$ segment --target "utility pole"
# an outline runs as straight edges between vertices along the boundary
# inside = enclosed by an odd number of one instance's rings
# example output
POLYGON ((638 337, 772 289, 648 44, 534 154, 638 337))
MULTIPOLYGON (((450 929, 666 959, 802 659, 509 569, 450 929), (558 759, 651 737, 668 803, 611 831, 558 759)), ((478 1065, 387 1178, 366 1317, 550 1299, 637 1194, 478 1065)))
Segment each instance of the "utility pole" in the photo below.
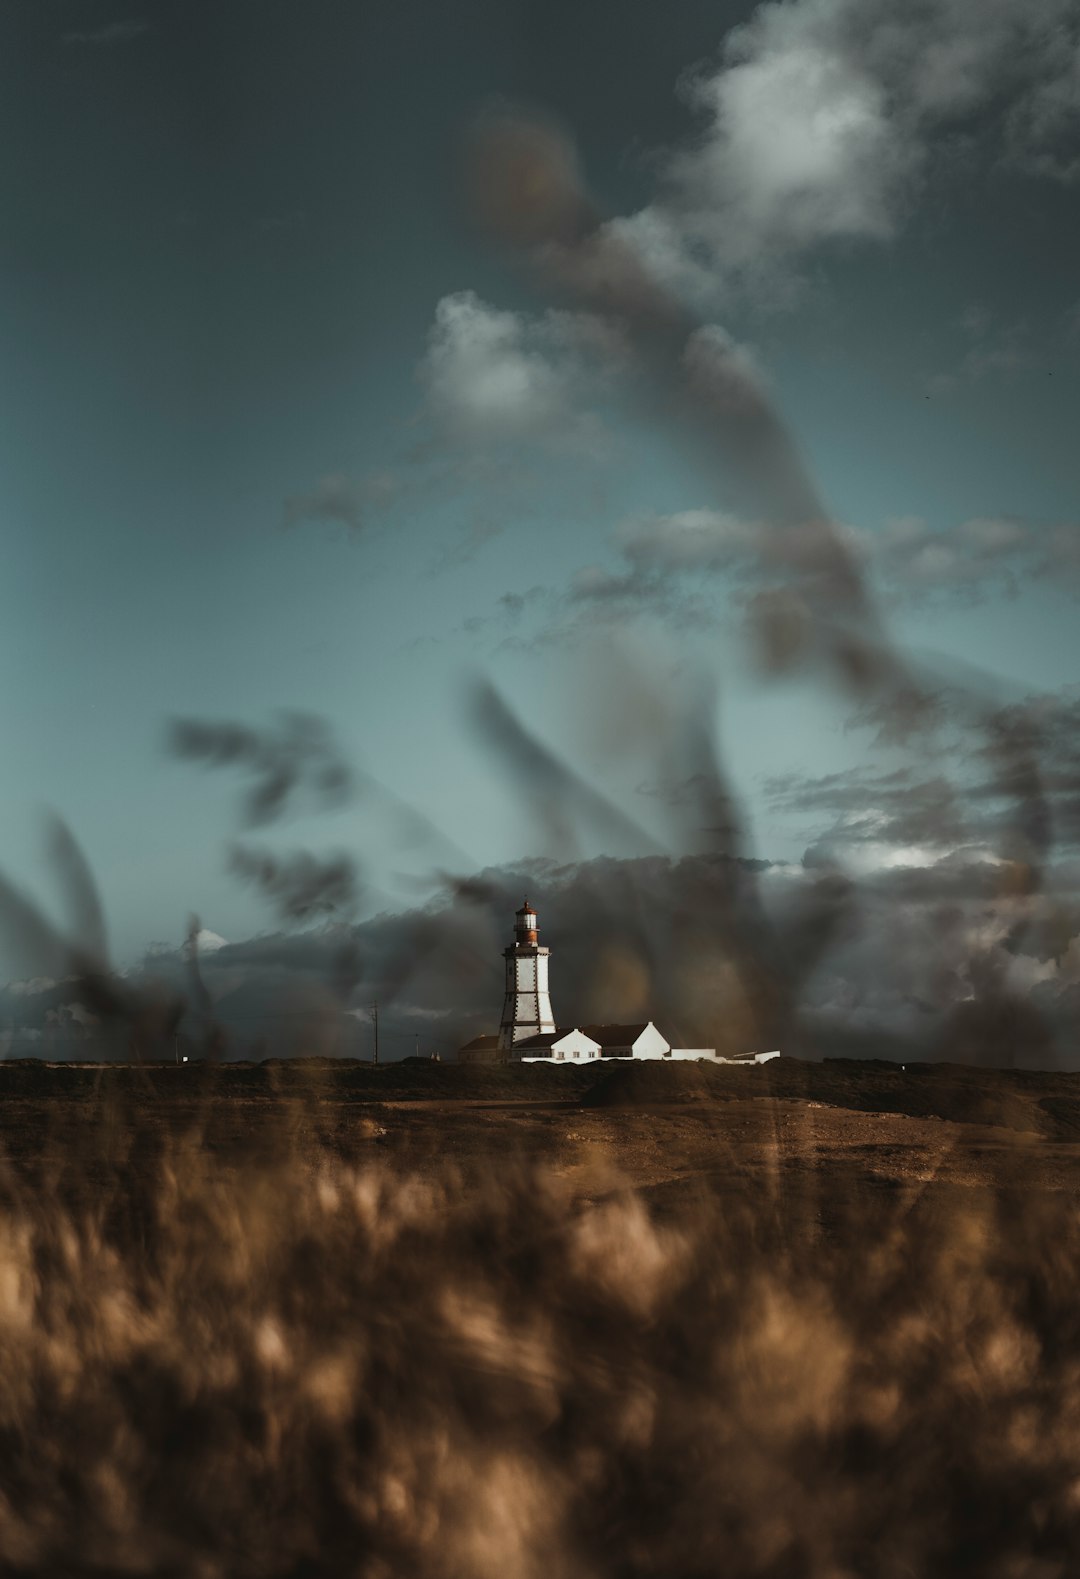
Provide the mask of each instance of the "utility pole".
POLYGON ((415 1036, 415 1056, 419 1059, 419 1038, 418 1033, 415 1036))
POLYGON ((373 1061, 376 1066, 379 1060, 379 1042, 378 1019, 378 1003, 376 999, 372 1006, 371 1013, 374 1031, 374 1054, 373 1061))

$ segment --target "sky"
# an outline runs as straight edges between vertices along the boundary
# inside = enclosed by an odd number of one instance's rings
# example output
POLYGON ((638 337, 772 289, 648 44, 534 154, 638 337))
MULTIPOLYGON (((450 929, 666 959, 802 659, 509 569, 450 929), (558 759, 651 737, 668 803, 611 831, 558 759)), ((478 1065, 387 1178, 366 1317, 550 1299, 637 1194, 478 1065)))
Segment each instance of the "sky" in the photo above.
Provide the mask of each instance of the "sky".
MULTIPOLYGON (((180 947, 191 917, 236 949, 328 926, 359 929, 439 903, 448 879, 495 872, 509 894, 524 864, 689 857, 717 844, 689 804, 680 719, 706 717, 739 820, 738 858, 779 872, 839 871, 866 884, 1017 859, 981 770, 1000 742, 1039 725, 1040 786, 1054 828, 1040 846, 1038 892, 1072 905, 1080 483, 1080 7, 1075 0, 790 0, 777 4, 479 3, 17 3, 0 7, 2 151, 2 632, 0 870, 12 892, 70 933, 50 816, 63 819, 93 875, 105 920, 93 937, 128 972, 152 945, 180 947), (516 727, 605 802, 596 815, 552 816, 516 727), (913 686, 933 702, 936 734, 903 735, 882 719, 913 686), (854 686, 852 644, 889 660, 854 686)), ((1074 989, 1080 926, 1033 953, 997 914, 993 946, 1028 961, 1022 992, 1074 989)), ((0 977, 55 980, 18 925, 7 927, 0 977)), ((817 983, 836 1013, 878 961, 817 983)), ((979 996, 966 953, 953 998, 979 996)))

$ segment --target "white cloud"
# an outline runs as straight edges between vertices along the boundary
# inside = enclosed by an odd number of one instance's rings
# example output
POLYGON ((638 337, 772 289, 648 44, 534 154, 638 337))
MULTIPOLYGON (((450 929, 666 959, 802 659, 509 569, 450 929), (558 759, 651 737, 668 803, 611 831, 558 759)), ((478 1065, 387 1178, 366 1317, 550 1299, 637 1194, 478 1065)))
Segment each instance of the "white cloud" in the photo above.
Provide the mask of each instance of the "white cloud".
POLYGON ((1044 528, 1009 517, 975 517, 935 532, 919 517, 892 519, 877 533, 859 533, 859 542, 884 590, 904 598, 958 597, 973 601, 992 593, 1014 594, 1022 581, 1053 579, 1054 584, 1076 592, 1076 573, 1080 566, 1080 529, 1074 523, 1044 528))
POLYGON ((859 64, 829 44, 810 39, 788 24, 789 12, 759 12, 764 25, 756 39, 749 30, 734 37, 725 70, 691 80, 689 102, 709 119, 712 134, 699 149, 675 159, 670 173, 690 198, 717 252, 740 262, 740 255, 764 245, 801 246, 824 235, 882 235, 891 230, 892 186, 903 174, 907 160, 891 131, 883 88, 859 64))
POLYGON ((437 305, 426 354, 418 370, 430 411, 441 427, 456 439, 472 443, 529 438, 592 452, 598 447, 603 430, 600 418, 588 405, 626 362, 619 335, 598 317, 589 314, 550 310, 536 317, 495 308, 468 290, 443 297, 437 305))
POLYGON ((723 569, 761 550, 764 529, 756 523, 746 522, 727 513, 701 509, 624 522, 616 531, 615 542, 620 551, 632 564, 660 566, 673 570, 723 569))
POLYGON ((201 928, 195 935, 193 941, 197 949, 201 953, 215 952, 219 949, 227 946, 227 940, 219 934, 207 928, 201 928))
POLYGON ((917 183, 931 172, 938 146, 961 134, 995 159, 1066 180, 1080 177, 1080 8, 1075 0, 943 0, 899 6, 889 0, 771 0, 727 36, 718 63, 687 75, 682 91, 703 128, 692 144, 667 156, 665 192, 655 204, 612 227, 671 288, 694 297, 717 296, 731 283, 774 286, 796 256, 822 242, 847 239, 883 239, 895 232, 917 183))
POLYGON ((57 985, 55 978, 44 976, 36 977, 13 981, 7 984, 6 991, 15 996, 33 996, 48 991, 57 985))

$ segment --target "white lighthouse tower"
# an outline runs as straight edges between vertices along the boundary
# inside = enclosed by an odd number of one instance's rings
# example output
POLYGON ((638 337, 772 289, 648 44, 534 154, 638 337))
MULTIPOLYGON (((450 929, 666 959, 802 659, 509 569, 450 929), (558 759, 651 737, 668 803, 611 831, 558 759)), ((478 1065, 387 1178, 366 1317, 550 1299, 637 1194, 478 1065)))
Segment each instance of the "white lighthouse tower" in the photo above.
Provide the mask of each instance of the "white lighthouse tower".
POLYGON ((537 917, 527 899, 516 913, 514 943, 503 952, 506 964, 504 1001, 498 1040, 498 1051, 507 1052, 516 1043, 528 1037, 556 1031, 548 988, 549 948, 538 946, 537 917))

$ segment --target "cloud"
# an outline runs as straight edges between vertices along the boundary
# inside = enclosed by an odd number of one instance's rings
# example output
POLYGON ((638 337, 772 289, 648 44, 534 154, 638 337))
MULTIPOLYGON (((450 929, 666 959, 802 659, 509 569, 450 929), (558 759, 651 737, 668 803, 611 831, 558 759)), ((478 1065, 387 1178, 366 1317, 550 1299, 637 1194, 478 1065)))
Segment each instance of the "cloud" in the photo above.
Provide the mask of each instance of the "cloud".
POLYGON ((1001 378, 1007 379, 1037 366, 1042 358, 1031 342, 1028 326, 1023 321, 1006 325, 996 324, 985 311, 975 305, 964 311, 959 322, 968 344, 954 369, 937 373, 928 382, 927 388, 933 394, 948 394, 962 385, 978 384, 988 379, 1001 378))
POLYGON ((532 279, 617 327, 621 341, 633 349, 633 365, 650 414, 678 444, 689 445, 741 513, 769 520, 778 534, 813 523, 819 569, 813 583, 795 588, 804 616, 797 628, 773 607, 759 607, 756 625, 772 666, 817 663, 847 687, 862 688, 892 662, 872 604, 868 601, 852 558, 829 524, 817 488, 748 354, 724 330, 698 322, 604 221, 579 178, 570 147, 547 124, 505 108, 480 119, 471 151, 470 183, 480 198, 474 210, 488 228, 516 248, 532 279))
POLYGON ((618 331, 599 314, 552 309, 537 315, 495 308, 470 290, 445 296, 437 303, 425 353, 415 370, 424 400, 393 470, 357 481, 337 473, 322 478, 310 492, 286 500, 284 526, 321 520, 339 523, 353 536, 390 509, 403 518, 419 505, 458 510, 458 519, 443 534, 431 570, 441 572, 467 562, 508 524, 536 512, 541 494, 549 507, 565 493, 565 510, 581 510, 582 491, 595 483, 595 466, 609 463, 619 444, 603 413, 603 402, 622 390, 632 376, 632 361, 618 331))
MULTIPOLYGON (((470 633, 507 631, 516 643, 565 646, 586 639, 600 627, 615 629, 629 621, 654 621, 669 629, 709 631, 722 620, 742 620, 759 656, 769 660, 772 645, 790 640, 795 651, 803 651, 817 613, 843 609, 856 578, 879 607, 941 611, 1014 596, 1036 584, 1065 599, 1080 597, 1080 523, 1035 524, 1009 516, 976 516, 935 531, 920 517, 896 517, 873 530, 814 520, 782 527, 724 510, 694 508, 665 514, 633 516, 622 520, 608 536, 609 557, 581 566, 564 585, 505 594, 487 615, 466 622, 470 633)), ((889 679, 887 655, 879 677, 885 691, 862 704, 861 722, 879 724, 882 739, 897 745, 935 721, 935 694, 946 681, 897 669, 889 679)), ((875 662, 875 649, 867 643, 861 652, 867 663, 875 662)), ((837 622, 838 651, 844 627, 837 622)))
MULTIPOLYGON (((230 1057, 317 1050, 353 1054, 370 1048, 370 1035, 357 1022, 373 999, 379 1000, 384 1057, 409 1054, 415 1029, 446 1058, 470 1035, 495 1028, 500 1011, 505 937, 524 890, 539 909, 542 940, 552 948, 551 981, 556 1016, 565 1024, 646 1014, 687 1045, 753 1046, 774 1032, 774 1045, 810 1056, 843 1052, 1042 1063, 1058 1054, 1073 1063, 1080 1020, 1080 871, 1059 862, 1037 894, 1016 894, 1010 864, 963 847, 946 853, 912 852, 901 865, 869 860, 842 882, 828 868, 795 867, 719 854, 595 859, 578 863, 526 860, 454 881, 427 906, 357 923, 279 932, 219 947, 199 960, 210 1022, 218 1027, 230 1057), (1031 1044, 972 1046, 952 1026, 956 1013, 1006 1003, 1031 1011, 1031 1044)), ((45 1032, 58 1034, 72 988, 63 984, 50 990, 0 993, 0 1028, 13 1030, 13 1051, 45 1032)), ((178 1034, 190 1039, 195 1016, 186 951, 153 952, 129 977, 132 992, 190 1002, 178 1034)), ((901 785, 876 787, 900 809, 901 785)))
POLYGON ((570 608, 589 609, 589 618, 607 609, 616 619, 628 612, 644 612, 683 623, 706 623, 715 616, 715 600, 702 590, 707 580, 723 573, 744 577, 751 565, 758 563, 768 535, 764 527, 724 512, 698 509, 661 516, 631 518, 618 525, 611 539, 620 563, 613 569, 594 564, 583 568, 573 578, 565 595, 570 608))
MULTIPOLYGON (((921 737, 934 770, 912 762, 890 769, 853 768, 818 777, 787 775, 767 779, 763 790, 774 812, 810 820, 805 829, 819 866, 824 858, 846 861, 853 857, 875 866, 916 865, 962 849, 969 857, 1013 867, 1009 881, 1029 890, 1039 882, 1050 851, 1069 852, 1080 846, 1080 697, 1075 687, 1051 694, 1036 694, 1008 704, 973 707, 971 696, 945 688, 924 698, 923 721, 933 725, 934 735, 921 737)), ((856 716, 858 725, 889 725, 887 710, 880 706, 856 716)), ((899 698, 900 709, 912 705, 899 698)))
MULTIPOLYGON (((875 1038, 899 1055, 1046 1061, 1056 1046, 1067 1058, 1080 1024, 1080 693, 1034 696, 998 709, 949 746, 945 769, 921 774, 910 764, 773 780, 767 788, 774 812, 803 823, 814 842, 801 867, 749 856, 739 808, 723 777, 715 742, 715 699, 706 687, 691 707, 686 694, 664 714, 661 695, 635 751, 654 771, 640 783, 639 807, 665 822, 665 846, 521 725, 489 690, 476 696, 477 719, 519 798, 524 840, 548 824, 563 849, 584 851, 592 830, 653 853, 570 861, 536 858, 448 877, 432 901, 413 910, 202 948, 199 921, 190 922, 188 945, 151 951, 122 981, 61 938, 24 898, 2 884, 1 920, 18 929, 32 978, 0 996, 0 1030, 13 1050, 43 1036, 57 1057, 92 1034, 124 1056, 157 1056, 175 1040, 240 1056, 272 1052, 357 1052, 364 1038, 355 1015, 377 997, 387 1030, 406 1052, 415 1026, 445 1052, 497 1020, 506 932, 522 891, 534 898, 552 955, 557 1015, 568 1022, 649 1016, 685 1046, 770 1046, 807 1054, 873 1050, 875 1038), (971 1028, 981 1014, 1019 1040, 979 1042, 971 1028)), ((348 893, 351 876, 346 858, 280 857, 245 848, 236 865, 292 919, 322 915, 348 893)), ((96 925, 80 869, 66 879, 76 912, 96 925)), ((226 759, 250 761, 230 738, 226 759)), ((56 858, 71 863, 70 847, 55 845, 56 858)))
POLYGON ((1069 848, 1080 846, 1080 689, 1074 686, 1055 693, 1035 694, 996 710, 987 721, 987 737, 978 758, 992 770, 992 777, 969 791, 975 797, 989 798, 995 784, 1029 806, 1026 831, 1031 838, 1069 848))
POLYGON ((932 850, 932 860, 943 850, 974 842, 963 802, 955 787, 943 775, 920 781, 909 766, 886 771, 852 769, 813 778, 795 774, 770 777, 763 786, 765 797, 773 812, 825 820, 817 824, 810 836, 819 852, 823 847, 837 857, 857 846, 873 846, 877 865, 892 861, 896 852, 932 850))
POLYGON ((933 531, 918 517, 895 518, 875 534, 862 534, 860 540, 884 591, 902 601, 960 600, 974 602, 992 594, 1013 596, 1026 580, 1052 581, 1056 588, 1075 596, 1080 589, 1080 524, 1064 523, 1041 527, 1012 517, 973 517, 947 529, 933 531))
POLYGON ((525 439, 592 454, 603 444, 603 423, 589 405, 625 367, 626 357, 617 333, 595 314, 550 310, 535 317, 490 306, 470 290, 443 297, 438 303, 426 353, 418 372, 429 410, 440 429, 459 442, 476 445, 525 439))
POLYGON ((322 476, 308 493, 293 496, 286 500, 282 522, 287 529, 309 522, 327 522, 342 525, 351 533, 359 533, 366 525, 371 514, 385 507, 398 494, 399 481, 389 473, 382 473, 357 481, 343 474, 337 473, 322 476))
POLYGON ((880 598, 895 604, 975 603, 991 596, 1014 596, 1025 582, 1042 581, 1073 597, 1080 593, 1080 524, 1063 523, 1042 527, 1009 517, 974 517, 937 531, 919 517, 894 518, 875 531, 811 521, 783 529, 718 510, 692 509, 663 515, 632 517, 618 524, 610 539, 615 565, 590 564, 576 574, 562 595, 563 606, 623 615, 637 611, 667 620, 707 623, 717 618, 717 594, 725 593, 746 608, 759 596, 789 596, 794 607, 808 596, 827 605, 855 566, 880 598))
POLYGON ((149 32, 151 25, 149 21, 141 19, 130 19, 106 24, 95 29, 69 31, 62 35, 62 43, 67 46, 117 47, 131 42, 149 32))
POLYGON ((759 5, 748 22, 729 32, 717 60, 688 72, 680 90, 701 128, 693 142, 663 156, 661 195, 642 212, 614 223, 611 229, 674 289, 714 297, 732 283, 775 287, 789 263, 821 243, 888 239, 901 225, 920 185, 949 164, 948 146, 961 137, 988 162, 1002 159, 1030 172, 1069 181, 1080 175, 1080 20, 1074 0, 956 0, 898 8, 885 0, 797 0, 759 5))

